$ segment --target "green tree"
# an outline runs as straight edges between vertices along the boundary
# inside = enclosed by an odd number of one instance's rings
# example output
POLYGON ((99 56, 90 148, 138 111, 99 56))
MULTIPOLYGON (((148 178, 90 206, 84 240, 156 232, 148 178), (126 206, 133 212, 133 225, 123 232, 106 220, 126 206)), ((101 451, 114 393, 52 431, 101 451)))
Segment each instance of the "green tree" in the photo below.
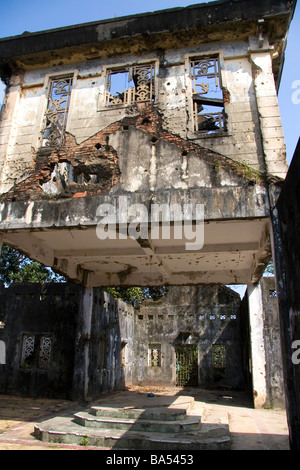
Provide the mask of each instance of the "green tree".
POLYGON ((151 299, 156 301, 163 297, 167 292, 167 287, 132 287, 128 288, 122 287, 109 287, 105 289, 105 290, 113 295, 117 299, 121 299, 127 303, 131 304, 135 307, 142 303, 144 300, 151 299))
POLYGON ((265 270, 264 275, 267 276, 273 275, 274 277, 274 264, 272 260, 268 263, 268 264, 265 270))
POLYGON ((120 287, 109 287, 105 289, 105 290, 113 295, 115 299, 120 299, 134 306, 135 307, 141 303, 142 301, 146 299, 144 289, 140 287, 132 287, 128 288, 120 287))
MULTIPOLYGON (((54 282, 66 282, 65 278, 55 273, 50 269, 37 262, 30 259, 18 251, 6 245, 2 245, 0 259, 0 282, 3 282, 7 286, 15 282, 43 283, 54 282)), ((128 288, 122 287, 108 287, 105 290, 113 295, 115 299, 120 299, 136 307, 145 300, 150 299, 156 301, 163 297, 167 291, 167 287, 132 287, 128 288)))
POLYGON ((0 279, 5 285, 9 285, 14 282, 46 283, 47 282, 64 282, 65 280, 63 277, 55 273, 50 269, 37 262, 30 259, 18 251, 6 245, 2 245, 0 260, 0 279))

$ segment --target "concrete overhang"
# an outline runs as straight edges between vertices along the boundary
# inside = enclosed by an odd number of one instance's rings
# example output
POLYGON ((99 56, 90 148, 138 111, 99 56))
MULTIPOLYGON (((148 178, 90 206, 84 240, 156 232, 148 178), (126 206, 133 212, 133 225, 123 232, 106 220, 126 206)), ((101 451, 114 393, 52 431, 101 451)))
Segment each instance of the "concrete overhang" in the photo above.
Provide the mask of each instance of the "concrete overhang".
POLYGON ((270 43, 278 53, 273 65, 275 77, 278 81, 283 62, 286 38, 297 0, 252 0, 222 0, 209 3, 196 4, 186 7, 152 12, 76 25, 50 30, 30 33, 26 32, 18 36, 0 39, 0 77, 7 82, 14 71, 23 68, 32 68, 47 64, 57 64, 59 60, 65 60, 69 63, 75 63, 90 55, 90 59, 101 57, 110 57, 123 54, 133 49, 137 55, 151 50, 212 42, 228 40, 243 40, 247 41, 249 36, 258 34, 258 20, 265 19, 264 27, 270 43))
MULTIPOLYGON (((0 205, 0 226, 3 242, 15 248, 76 282, 92 286, 111 286, 188 285, 204 283, 235 284, 257 283, 270 257, 271 250, 269 232, 270 222, 266 204, 261 203, 265 193, 254 187, 247 190, 243 187, 239 193, 236 189, 225 194, 230 208, 233 205, 229 200, 236 201, 234 217, 221 212, 218 204, 221 194, 211 189, 210 194, 191 190, 184 192, 168 191, 157 194, 154 201, 151 194, 132 194, 130 202, 137 204, 148 202, 147 208, 149 212, 147 236, 142 239, 137 237, 119 236, 124 224, 120 219, 119 202, 110 195, 55 201, 10 202, 0 205), (189 219, 193 224, 190 228, 193 234, 198 234, 200 247, 192 247, 190 235, 182 224, 182 238, 176 238, 174 234, 174 220, 169 224, 170 232, 166 237, 160 231, 158 236, 153 236, 151 221, 151 203, 163 204, 169 202, 199 202, 204 200, 208 202, 204 204, 204 224, 192 214, 189 219), (114 203, 117 209, 116 226, 116 237, 99 240, 97 233, 97 227, 101 219, 98 215, 97 208, 104 203, 114 203), (205 217, 206 211, 211 215, 209 221, 205 217)), ((168 226, 168 220, 164 220, 164 226, 168 226)))

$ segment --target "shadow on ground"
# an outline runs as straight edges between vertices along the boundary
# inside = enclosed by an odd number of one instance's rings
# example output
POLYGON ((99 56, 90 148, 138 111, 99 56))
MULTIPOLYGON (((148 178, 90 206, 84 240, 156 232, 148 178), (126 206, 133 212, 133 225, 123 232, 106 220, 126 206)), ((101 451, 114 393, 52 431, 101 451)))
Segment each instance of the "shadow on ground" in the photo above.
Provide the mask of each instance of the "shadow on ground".
MULTIPOLYGON (((227 420, 232 441, 230 450, 289 450, 288 430, 286 420, 286 414, 284 410, 254 410, 251 401, 244 392, 240 392, 205 390, 197 388, 184 388, 132 387, 124 391, 117 391, 103 395, 99 399, 94 401, 93 405, 108 403, 120 402, 121 397, 130 393, 133 400, 138 403, 137 398, 143 398, 144 402, 149 400, 149 407, 153 403, 148 395, 174 397, 174 400, 182 396, 189 396, 194 398, 195 406, 191 414, 195 417, 205 403, 205 414, 202 410, 202 427, 219 424, 224 426, 224 418, 227 420)), ((34 426, 54 417, 72 417, 76 413, 88 408, 86 404, 64 400, 36 399, 13 397, 0 395, 0 450, 18 450, 29 449, 33 450, 66 449, 88 450, 95 447, 87 445, 57 443, 53 444, 37 440, 33 434, 34 426)), ((96 449, 103 450, 101 446, 96 449)), ((114 449, 113 445, 109 448, 114 449)))

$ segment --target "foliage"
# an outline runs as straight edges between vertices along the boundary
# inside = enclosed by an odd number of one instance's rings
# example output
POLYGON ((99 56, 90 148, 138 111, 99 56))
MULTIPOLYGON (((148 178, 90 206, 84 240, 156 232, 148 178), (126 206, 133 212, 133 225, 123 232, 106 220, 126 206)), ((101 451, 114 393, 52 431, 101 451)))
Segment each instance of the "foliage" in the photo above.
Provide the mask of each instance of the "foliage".
POLYGON ((165 295, 167 291, 167 287, 132 287, 128 288, 122 287, 109 287, 105 289, 105 290, 113 295, 117 299, 121 299, 127 303, 131 304, 135 307, 142 303, 144 300, 151 299, 155 301, 159 300, 161 298, 165 295))
MULTIPOLYGON (((14 249, 2 244, 0 260, 0 282, 2 281, 7 286, 15 282, 41 283, 56 282, 65 282, 65 278, 55 273, 50 269, 35 261, 31 260, 21 253, 14 249)), ((122 287, 110 287, 105 289, 106 291, 110 293, 117 299, 121 299, 135 307, 142 303, 145 300, 150 299, 157 301, 167 293, 167 287, 132 287, 128 288, 122 287)))
POLYGON ((50 269, 35 261, 31 260, 21 253, 14 249, 2 244, 0 260, 0 279, 5 285, 9 285, 14 282, 44 283, 49 282, 64 282, 64 278, 60 275, 56 274, 50 269))
POLYGON ((267 276, 272 276, 270 275, 274 276, 274 265, 272 259, 268 264, 265 270, 264 275, 267 276))

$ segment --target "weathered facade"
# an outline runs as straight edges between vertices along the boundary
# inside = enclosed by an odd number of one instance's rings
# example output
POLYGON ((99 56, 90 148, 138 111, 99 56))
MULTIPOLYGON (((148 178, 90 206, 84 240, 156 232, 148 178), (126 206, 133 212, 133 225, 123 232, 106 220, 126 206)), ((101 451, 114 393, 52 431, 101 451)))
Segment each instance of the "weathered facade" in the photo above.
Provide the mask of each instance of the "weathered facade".
MULTIPOLYGON (((265 353, 263 348, 261 288, 257 286, 272 251, 271 213, 281 189, 287 170, 284 141, 277 98, 288 30, 296 0, 222 1, 69 27, 0 40, 0 76, 8 85, 0 123, 0 228, 1 240, 84 286, 82 334, 90 331, 94 306, 91 300, 93 289, 105 286, 232 284, 248 284, 251 345, 253 356, 253 387, 256 392, 255 405, 265 404, 265 353)), ((83 384, 87 382, 83 375, 78 361, 78 376, 83 384)), ((83 357, 86 365, 89 361, 88 347, 83 357)))
POLYGON ((144 302, 135 314, 135 336, 138 340, 135 345, 135 363, 133 380, 135 384, 159 385, 198 386, 216 388, 245 389, 243 365, 242 338, 240 311, 240 297, 232 290, 222 286, 210 285, 202 286, 170 287, 167 295, 159 301, 152 301, 144 302))
POLYGON ((1 231, 4 241, 57 270, 71 279, 89 286, 192 284, 217 282, 224 284, 257 282, 270 256, 268 181, 273 180, 275 193, 286 173, 285 150, 277 99, 286 36, 294 5, 293 1, 269 0, 265 2, 218 2, 106 21, 0 40, 0 75, 8 85, 1 118, 1 231), (151 220, 169 225, 182 216, 193 226, 204 219, 204 245, 200 252, 202 238, 187 250, 186 241, 196 233, 170 234, 166 237, 148 230, 151 220), (103 217, 103 203, 116 207, 115 236, 100 240, 95 230, 103 217), (138 236, 135 229, 141 219, 147 222, 146 232, 138 236), (162 218, 156 217, 154 207, 171 209, 162 218), (131 221, 135 236, 128 236, 127 228, 131 221), (175 203, 179 213, 174 217, 171 208, 175 203), (196 205, 203 205, 203 212, 196 213, 196 205))
POLYGON ((243 336, 242 354, 244 363, 244 373, 246 388, 251 391, 255 407, 285 408, 286 404, 285 400, 282 355, 281 346, 279 312, 277 302, 277 293, 274 277, 263 277, 253 292, 253 289, 249 288, 246 292, 241 304, 241 319, 243 336), (249 297, 256 295, 256 303, 260 308, 253 309, 250 304, 249 297))
POLYGON ((127 359, 129 363, 127 370, 131 371, 133 331, 133 308, 121 301, 115 302, 112 296, 97 288, 87 293, 82 287, 66 283, 56 284, 47 285, 23 284, 12 286, 8 289, 3 289, 1 297, 2 304, 0 317, 5 325, 0 331, 0 339, 6 345, 6 360, 0 375, 0 386, 2 393, 15 393, 29 396, 60 397, 71 399, 86 399, 125 386, 125 370, 121 361, 121 350, 124 341, 128 346, 127 359), (90 304, 90 317, 87 323, 86 304, 90 304))
MULTIPOLYGON (((98 397, 105 392, 133 385, 195 387, 235 390, 247 390, 255 403, 256 392, 252 387, 253 368, 249 367, 253 359, 251 348, 249 315, 247 297, 241 302, 240 296, 227 287, 213 285, 170 287, 166 296, 157 301, 145 301, 135 309, 130 305, 97 288, 87 291, 77 285, 56 283, 47 285, 21 284, 2 289, 0 319, 3 325, 0 331, 0 340, 5 347, 6 359, 0 367, 0 389, 2 393, 15 393, 27 396, 54 397, 85 400, 98 397), (90 316, 85 315, 88 303, 90 316)), ((264 406, 285 408, 280 350, 278 311, 274 294, 274 278, 263 278, 261 282, 263 294, 263 344, 266 366, 264 378, 264 406)))
POLYGON ((300 342, 299 319, 300 302, 298 289, 300 276, 299 255, 299 215, 300 211, 299 202, 300 165, 300 142, 298 142, 282 192, 272 211, 274 238, 274 242, 277 248, 275 252, 276 282, 280 315, 284 373, 284 381, 287 400, 287 408, 289 419, 290 441, 292 449, 300 449, 300 400, 299 351, 300 342))

